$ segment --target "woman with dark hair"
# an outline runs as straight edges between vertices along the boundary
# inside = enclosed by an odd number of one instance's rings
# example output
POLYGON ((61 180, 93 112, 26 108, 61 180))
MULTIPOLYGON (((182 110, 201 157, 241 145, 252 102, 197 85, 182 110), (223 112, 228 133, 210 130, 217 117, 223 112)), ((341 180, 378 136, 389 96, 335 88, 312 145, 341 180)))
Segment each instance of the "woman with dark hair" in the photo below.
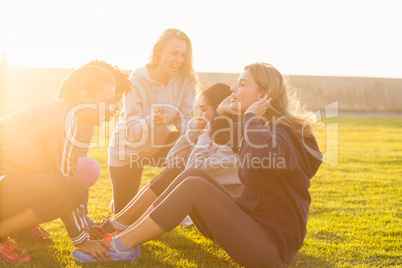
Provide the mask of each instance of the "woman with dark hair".
MULTIPOLYGON (((77 147, 75 151, 78 156, 77 160, 75 177, 83 184, 85 191, 85 195, 83 203, 78 209, 75 216, 81 220, 76 222, 73 218, 69 219, 70 223, 66 223, 67 219, 63 220, 74 245, 78 245, 84 241, 87 237, 82 235, 82 229, 86 229, 89 233, 91 239, 103 238, 104 234, 99 232, 97 228, 90 228, 94 223, 88 216, 80 218, 82 215, 87 215, 88 211, 87 207, 89 194, 89 188, 96 183, 100 175, 101 170, 97 161, 87 156, 90 144, 94 133, 95 125, 85 124, 80 127, 80 134, 75 136, 84 146, 77 147), (79 222, 82 224, 75 224, 79 222)), ((132 86, 127 74, 123 72, 117 67, 100 60, 95 60, 85 64, 81 67, 98 67, 110 73, 114 78, 116 82, 114 99, 110 102, 110 107, 107 107, 105 121, 108 122, 111 116, 116 111, 121 109, 120 102, 123 96, 127 94, 132 90, 132 86)), ((12 238, 18 239, 18 241, 41 243, 48 243, 52 240, 48 237, 50 234, 38 225, 12 234, 12 238)), ((74 85, 69 88, 63 87, 60 94, 60 97, 71 94, 64 92, 70 90, 77 96, 82 93, 76 91, 82 89, 78 86, 74 85)))
POLYGON ((166 159, 168 169, 162 173, 169 172, 169 167, 180 168, 185 167, 185 169, 195 168, 199 168, 204 170, 220 183, 234 196, 239 195, 242 189, 241 183, 237 175, 238 167, 235 154, 229 146, 216 143, 211 137, 209 121, 210 121, 214 110, 221 102, 231 94, 230 87, 222 83, 218 83, 208 88, 202 92, 199 101, 200 113, 196 125, 185 133, 178 141, 169 152, 166 159), (217 163, 224 163, 221 165, 215 163, 217 163))
MULTIPOLYGON (((88 145, 77 150, 78 155, 76 176, 83 184, 86 190, 82 209, 85 210, 78 214, 84 214, 83 220, 85 220, 88 226, 87 230, 91 239, 103 239, 104 235, 105 235, 88 216, 88 208, 89 188, 96 183, 100 176, 101 170, 100 166, 95 159, 88 157, 89 146, 92 140, 95 128, 95 125, 84 125, 82 133, 79 137, 79 141, 88 145)), ((132 89, 132 85, 127 74, 122 71, 118 67, 101 60, 95 60, 87 63, 82 67, 98 67, 103 69, 110 73, 116 80, 115 94, 113 100, 109 103, 110 107, 106 107, 106 116, 105 121, 108 122, 116 112, 122 109, 121 101, 124 96, 130 93, 132 89)), ((80 233, 73 229, 68 229, 68 230, 73 242, 76 246, 83 242, 82 235, 80 240, 75 236, 80 233)), ((74 225, 65 225, 70 226, 74 227, 74 225)))
MULTIPOLYGON (((241 74, 236 85, 231 88, 232 94, 219 105, 211 121, 211 131, 221 143, 225 141, 239 154, 239 177, 245 187, 240 197, 234 199, 220 184, 205 172, 199 169, 190 169, 180 174, 144 213, 132 225, 116 236, 110 242, 115 253, 114 260, 119 260, 130 254, 134 248, 176 227, 188 213, 197 227, 206 236, 217 241, 222 248, 241 265, 250 266, 282 266, 290 263, 302 245, 306 234, 306 227, 311 198, 309 193, 310 179, 314 176, 322 162, 322 155, 319 151, 311 125, 315 121, 314 114, 310 114, 301 108, 297 99, 292 99, 289 93, 289 88, 279 71, 269 64, 257 63, 246 66, 241 74)), ((95 261, 92 257, 77 251, 74 256, 81 261, 95 261)))
MULTIPOLYGON (((32 226, 61 217, 66 226, 70 230, 75 230, 74 237, 82 237, 85 242, 79 245, 80 249, 95 256, 100 255, 106 260, 109 254, 104 248, 105 242, 85 240, 87 235, 84 229, 84 223, 80 219, 81 215, 76 214, 84 197, 84 184, 76 177, 78 153, 80 147, 79 138, 85 125, 102 125, 106 117, 99 108, 99 102, 111 103, 114 99, 116 82, 113 76, 103 69, 96 67, 81 67, 71 73, 60 88, 57 101, 32 107, 10 114, 0 120, 0 135, 0 242, 6 240, 9 235, 32 226), (78 224, 78 228, 73 227, 78 224)), ((19 262, 19 257, 11 254, 4 245, 0 245, 0 257, 8 263, 19 262)))
POLYGON ((183 132, 193 124, 193 118, 195 94, 195 86, 198 82, 193 66, 192 45, 188 36, 182 31, 172 28, 164 31, 155 44, 148 64, 141 68, 136 69, 131 75, 130 79, 133 85, 133 91, 124 98, 124 107, 122 111, 121 118, 116 127, 110 142, 108 163, 112 183, 113 197, 111 208, 113 212, 117 213, 127 205, 133 197, 137 194, 142 176, 143 168, 141 164, 146 156, 150 162, 166 155, 180 135, 179 131, 183 132), (173 125, 179 130, 173 132, 173 125))

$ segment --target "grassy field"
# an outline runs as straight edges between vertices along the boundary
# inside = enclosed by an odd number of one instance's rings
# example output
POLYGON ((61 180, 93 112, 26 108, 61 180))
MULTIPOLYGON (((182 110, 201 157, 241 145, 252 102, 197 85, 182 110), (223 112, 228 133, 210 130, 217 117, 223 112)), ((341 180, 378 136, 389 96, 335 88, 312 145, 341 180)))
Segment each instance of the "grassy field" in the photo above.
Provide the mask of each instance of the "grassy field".
MULTIPOLYGON (((289 267, 402 267, 402 119, 364 118, 355 118, 343 117, 332 121, 339 123, 339 166, 332 167, 324 163, 311 182, 312 201, 308 224, 308 232, 303 246, 289 267)), ((204 238, 192 227, 186 229, 178 227, 173 231, 143 245, 141 257, 133 264, 112 263, 84 265, 82 267, 240 267, 217 244, 204 238)), ((55 242, 55 246, 23 245, 28 249, 31 263, 16 267, 80 267, 69 254, 74 249, 60 220, 41 225, 50 231, 55 242)), ((102 170, 101 177, 90 193, 89 214, 95 220, 100 220, 108 214, 111 197, 111 186, 107 169, 107 153, 105 148, 92 148, 89 155, 94 158, 101 164, 102 170)), ((157 175, 160 171, 146 170, 143 177, 143 186, 157 175)), ((324 141, 325 136, 321 135, 318 139, 322 149, 325 150, 324 141)))

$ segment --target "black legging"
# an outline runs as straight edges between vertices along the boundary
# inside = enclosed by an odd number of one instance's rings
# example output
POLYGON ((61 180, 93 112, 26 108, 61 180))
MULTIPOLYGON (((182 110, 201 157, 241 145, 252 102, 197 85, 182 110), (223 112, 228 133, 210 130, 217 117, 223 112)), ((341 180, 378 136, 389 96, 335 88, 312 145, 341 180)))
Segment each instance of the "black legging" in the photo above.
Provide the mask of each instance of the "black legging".
MULTIPOLYGON (((130 166, 117 167, 109 166, 109 171, 112 183, 114 211, 112 211, 116 214, 122 210, 135 196, 138 192, 142 176, 143 167, 140 160, 130 166)), ((157 164, 154 166, 161 166, 163 163, 162 158, 167 155, 172 146, 165 148, 161 149, 157 154, 149 158, 151 164, 153 163, 157 164)), ((174 131, 169 134, 164 144, 168 144, 172 143, 178 139, 180 135, 180 131, 174 131)), ((143 163, 147 164, 149 162, 145 161, 143 163)))
POLYGON ((81 182, 77 179, 60 175, 50 174, 18 174, 14 175, 6 175, 0 182, 0 221, 8 218, 27 209, 31 209, 35 214, 39 218, 46 222, 60 217, 70 212, 79 206, 83 200, 84 196, 84 190, 81 182))
POLYGON ((204 235, 212 239, 216 240, 225 251, 242 265, 253 266, 284 265, 283 260, 279 257, 277 249, 269 238, 261 225, 255 221, 235 203, 230 194, 215 180, 202 170, 198 169, 190 169, 180 174, 158 198, 153 204, 155 208, 149 215, 165 232, 169 231, 176 227, 183 219, 186 215, 190 216, 198 230, 204 235))
POLYGON ((156 196, 160 196, 176 178, 184 169, 184 166, 182 169, 176 168, 169 168, 169 167, 164 169, 161 173, 150 182, 149 181, 148 187, 153 191, 156 196))

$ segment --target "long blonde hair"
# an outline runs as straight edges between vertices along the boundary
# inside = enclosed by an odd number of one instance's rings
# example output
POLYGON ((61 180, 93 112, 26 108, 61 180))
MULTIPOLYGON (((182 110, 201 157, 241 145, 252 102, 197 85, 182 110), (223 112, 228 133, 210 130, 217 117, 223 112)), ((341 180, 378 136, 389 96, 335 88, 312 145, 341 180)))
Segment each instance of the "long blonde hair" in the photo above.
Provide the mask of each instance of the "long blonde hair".
POLYGON ((291 88, 280 72, 276 68, 269 64, 265 63, 253 63, 245 67, 244 70, 249 70, 260 89, 271 98, 270 106, 265 115, 266 119, 281 118, 277 122, 288 126, 294 129, 295 132, 300 136, 310 137, 314 135, 312 128, 312 124, 315 124, 316 118, 314 114, 307 110, 305 106, 301 104, 300 100, 297 95, 297 91, 291 88))
POLYGON ((189 78, 193 80, 197 86, 199 84, 198 77, 194 69, 193 59, 192 44, 188 36, 183 32, 177 29, 173 28, 169 28, 164 31, 159 37, 153 48, 151 56, 149 58, 149 67, 153 68, 157 66, 159 62, 158 52, 161 52, 172 38, 177 38, 177 39, 185 41, 187 45, 187 51, 186 55, 185 60, 178 73, 178 76, 182 78, 189 78))

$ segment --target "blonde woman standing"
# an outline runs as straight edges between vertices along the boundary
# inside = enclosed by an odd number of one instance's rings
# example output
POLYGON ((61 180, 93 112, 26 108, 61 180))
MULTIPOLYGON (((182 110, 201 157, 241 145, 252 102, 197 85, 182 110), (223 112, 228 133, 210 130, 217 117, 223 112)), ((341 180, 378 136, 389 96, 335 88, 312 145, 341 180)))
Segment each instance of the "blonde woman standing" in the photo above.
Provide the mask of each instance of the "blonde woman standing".
POLYGON ((133 85, 133 91, 124 98, 124 107, 120 118, 112 137, 109 149, 109 168, 113 189, 113 196, 112 211, 118 213, 135 196, 138 191, 142 175, 143 165, 159 166, 164 163, 160 158, 166 155, 169 150, 180 135, 184 131, 193 124, 193 120, 195 93, 195 85, 198 81, 193 66, 192 45, 190 40, 184 32, 171 28, 164 31, 157 41, 153 48, 149 63, 143 67, 135 70, 131 75, 130 79, 133 85), (173 124, 180 131, 172 131, 173 124))

